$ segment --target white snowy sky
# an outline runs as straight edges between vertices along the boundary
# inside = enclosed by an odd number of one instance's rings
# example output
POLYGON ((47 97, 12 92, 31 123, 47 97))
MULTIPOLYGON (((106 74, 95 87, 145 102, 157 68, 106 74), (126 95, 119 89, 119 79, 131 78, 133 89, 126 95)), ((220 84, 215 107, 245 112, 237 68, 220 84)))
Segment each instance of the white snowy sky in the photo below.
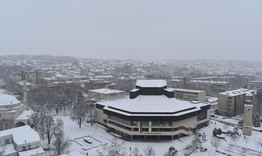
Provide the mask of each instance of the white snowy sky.
POLYGON ((0 0, 0 55, 11 54, 39 54, 66 55, 78 57, 100 58, 109 59, 115 58, 126 59, 223 59, 246 60, 262 60, 262 0, 166 0, 162 1, 158 0, 49 0, 0 0))

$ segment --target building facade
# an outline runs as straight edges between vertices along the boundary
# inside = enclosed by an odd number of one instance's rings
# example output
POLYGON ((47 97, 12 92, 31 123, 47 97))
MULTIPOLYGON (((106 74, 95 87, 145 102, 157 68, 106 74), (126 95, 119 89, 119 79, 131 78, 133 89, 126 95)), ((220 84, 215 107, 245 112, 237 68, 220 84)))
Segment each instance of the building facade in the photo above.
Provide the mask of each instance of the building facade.
MULTIPOLYGON (((12 95, 7 94, 4 90, 0 90, 0 120, 5 120, 9 122, 8 124, 18 126, 26 125, 30 119, 31 116, 33 112, 31 110, 27 110, 25 105, 14 96, 12 95), (11 123, 12 122, 14 123, 11 123)), ((0 128, 1 130, 3 127, 0 128)))
POLYGON ((248 103, 244 105, 244 109, 243 122, 243 135, 248 135, 248 136, 252 135, 252 131, 253 121, 252 116, 253 118, 253 105, 249 103, 248 105, 248 103))
POLYGON ((44 151, 42 147, 40 145, 40 138, 37 132, 35 131, 27 125, 28 126, 24 126, 10 129, 2 131, 0 131, 0 147, 4 147, 2 148, 4 149, 2 155, 5 156, 26 156, 28 155, 33 156, 40 155, 44 155, 44 151))
POLYGON ((126 93, 123 91, 111 89, 105 88, 101 88, 103 89, 99 89, 89 90, 88 92, 89 98, 93 98, 95 101, 108 100, 116 99, 125 97, 126 93))
POLYGON ((196 80, 190 80, 188 84, 189 88, 191 89, 198 90, 202 90, 206 91, 206 94, 210 96, 217 96, 219 93, 224 92, 228 90, 229 90, 229 83, 225 81, 212 81, 196 80))
POLYGON ((254 93, 255 92, 254 90, 242 89, 236 89, 238 90, 234 90, 220 93, 218 97, 218 113, 225 116, 234 116, 239 114, 243 114, 244 110, 244 107, 246 96, 247 93, 249 95, 254 93))
POLYGON ((256 116, 257 115, 261 116, 262 114, 262 89, 258 89, 255 94, 254 97, 254 110, 255 108, 254 112, 256 116))
POLYGON ((180 99, 192 100, 195 101, 206 102, 206 93, 205 91, 197 90, 183 89, 175 88, 174 90, 174 94, 175 98, 180 99))
POLYGON ((249 84, 249 89, 262 89, 262 81, 251 81, 249 84))

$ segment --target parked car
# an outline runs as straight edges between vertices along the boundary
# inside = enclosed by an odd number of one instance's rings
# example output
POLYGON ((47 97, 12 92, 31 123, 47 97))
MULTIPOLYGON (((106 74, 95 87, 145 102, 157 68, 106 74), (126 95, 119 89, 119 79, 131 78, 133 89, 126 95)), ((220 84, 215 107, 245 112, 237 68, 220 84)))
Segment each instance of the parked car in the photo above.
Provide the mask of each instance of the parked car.
POLYGON ((92 139, 90 138, 85 138, 83 139, 86 143, 91 144, 92 143, 92 139))

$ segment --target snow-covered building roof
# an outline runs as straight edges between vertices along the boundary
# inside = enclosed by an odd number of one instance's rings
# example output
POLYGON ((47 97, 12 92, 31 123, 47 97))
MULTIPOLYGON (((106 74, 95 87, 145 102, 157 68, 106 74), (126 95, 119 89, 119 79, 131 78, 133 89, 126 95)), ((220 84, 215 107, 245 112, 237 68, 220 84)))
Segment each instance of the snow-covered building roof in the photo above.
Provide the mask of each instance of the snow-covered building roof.
POLYGON ((18 146, 25 145, 30 144, 28 143, 33 143, 40 142, 40 138, 37 132, 33 130, 30 126, 26 125, 27 126, 18 127, 2 131, 0 131, 0 137, 2 137, 12 135, 13 140, 18 146))
POLYGON ((6 94, 4 90, 0 89, 0 105, 7 105, 20 103, 19 99, 18 101, 17 98, 15 96, 6 94))
POLYGON ((90 92, 102 94, 111 94, 120 93, 124 93, 124 91, 117 90, 105 88, 103 88, 99 89, 89 90, 90 92))
POLYGON ((214 81, 200 80, 190 80, 189 82, 203 83, 217 84, 227 84, 230 82, 222 81, 214 81))
POLYGON ((130 115, 134 116, 136 113, 137 115, 141 114, 145 115, 146 114, 150 115, 154 114, 159 115, 173 114, 174 115, 181 115, 182 112, 187 113, 188 113, 188 111, 192 112, 199 111, 200 107, 207 106, 209 105, 202 103, 195 104, 191 103, 188 101, 184 101, 178 100, 175 98, 167 98, 166 96, 162 95, 141 95, 136 98, 132 99, 127 98, 110 101, 99 102, 96 104, 105 106, 104 109, 107 110, 119 113, 125 115, 130 115))
POLYGON ((137 80, 136 85, 136 86, 140 87, 144 87, 146 88, 150 87, 151 88, 155 88, 166 87, 167 85, 167 84, 166 80, 137 80))
POLYGON ((170 92, 174 92, 175 90, 175 88, 165 88, 167 89, 163 89, 170 92))
POLYGON ((232 96, 247 95, 249 96, 252 95, 253 92, 255 92, 255 90, 251 90, 243 88, 240 88, 240 89, 228 91, 220 93, 220 95, 232 96))
POLYGON ((26 110, 21 113, 15 120, 16 121, 26 121, 30 119, 34 113, 33 110, 29 109, 30 110, 26 110))
POLYGON ((174 91, 186 92, 197 93, 201 93, 205 91, 199 90, 195 90, 187 89, 175 88, 174 91))

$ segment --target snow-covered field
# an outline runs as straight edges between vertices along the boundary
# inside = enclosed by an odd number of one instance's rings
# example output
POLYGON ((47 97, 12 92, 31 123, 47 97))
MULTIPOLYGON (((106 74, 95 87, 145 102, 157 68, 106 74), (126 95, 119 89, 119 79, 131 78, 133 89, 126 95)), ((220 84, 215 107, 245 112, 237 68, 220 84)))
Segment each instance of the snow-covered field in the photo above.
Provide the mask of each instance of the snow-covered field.
MULTIPOLYGON (((193 136, 189 136, 180 138, 175 140, 155 142, 131 141, 126 141, 115 137, 108 133, 104 127, 100 125, 95 124, 92 126, 85 122, 82 128, 78 128, 78 125, 71 120, 69 116, 57 116, 54 118, 61 118, 64 122, 64 130, 67 137, 71 140, 70 151, 70 155, 74 156, 78 156, 86 155, 87 152, 89 156, 94 156, 97 154, 97 150, 104 144, 109 143, 114 140, 120 143, 126 149, 127 153, 133 148, 137 147, 142 154, 144 150, 147 146, 152 146, 157 156, 163 156, 170 146, 174 146, 178 151, 178 155, 183 155, 183 148, 191 143, 193 136), (80 144, 75 141, 76 140, 83 137, 90 137, 94 139, 90 145, 82 140, 80 144)), ((248 137, 241 136, 234 140, 228 136, 224 136, 227 141, 219 140, 220 144, 217 149, 222 153, 215 152, 215 148, 212 144, 213 136, 213 132, 212 134, 214 128, 222 128, 222 131, 233 130, 233 127, 222 124, 222 123, 211 120, 211 121, 208 127, 203 128, 198 132, 205 133, 207 137, 207 141, 202 144, 202 146, 208 149, 207 152, 200 152, 199 150, 191 155, 198 156, 202 156, 223 155, 227 154, 239 156, 244 154, 248 156, 255 155, 262 155, 262 133, 260 132, 253 131, 252 136, 248 137)), ((242 133, 241 129, 239 133, 242 133)))

